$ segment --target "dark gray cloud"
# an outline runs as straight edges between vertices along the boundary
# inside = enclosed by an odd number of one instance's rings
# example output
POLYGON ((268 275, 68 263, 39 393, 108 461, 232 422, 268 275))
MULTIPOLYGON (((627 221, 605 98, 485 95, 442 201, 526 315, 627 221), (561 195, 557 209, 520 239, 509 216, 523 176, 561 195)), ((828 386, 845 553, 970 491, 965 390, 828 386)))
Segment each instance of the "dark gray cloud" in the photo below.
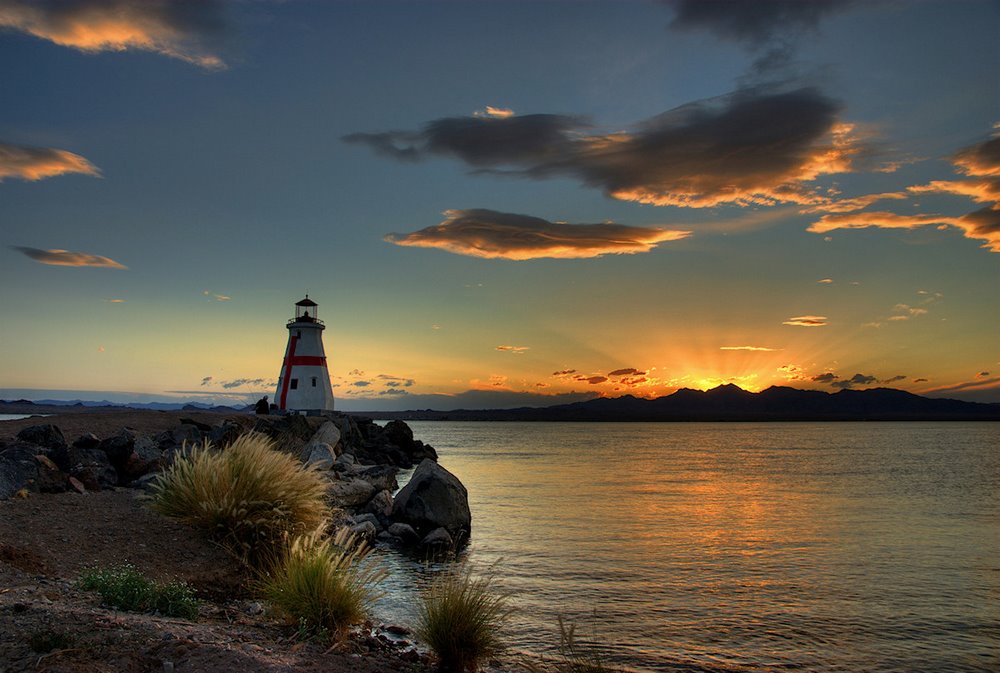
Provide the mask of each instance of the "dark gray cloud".
POLYGON ((854 3, 850 0, 672 0, 667 3, 675 8, 676 14, 670 26, 676 30, 688 30, 693 29, 709 31, 722 38, 736 41, 752 47, 760 47, 788 40, 790 35, 816 30, 822 18, 841 10, 854 3))
POLYGON ((17 250, 39 263, 51 265, 81 267, 92 267, 122 269, 127 269, 127 267, 116 261, 107 257, 86 253, 69 251, 60 249, 46 250, 20 246, 11 246, 12 249, 17 250))
POLYGON ((558 371, 552 373, 552 376, 556 377, 560 377, 565 376, 576 373, 577 370, 573 369, 564 370, 558 371))
POLYGON ((698 30, 710 32, 723 39, 737 42, 758 56, 752 67, 756 74, 774 72, 789 65, 793 59, 797 45, 804 34, 817 32, 821 19, 854 4, 852 0, 666 0, 677 12, 669 27, 679 31, 698 30))
POLYGON ((783 202, 813 205, 829 201, 805 184, 824 174, 851 171, 852 158, 861 151, 848 126, 837 123, 840 105, 811 86, 787 91, 754 86, 720 98, 688 104, 639 123, 630 130, 611 133, 591 133, 580 118, 554 115, 533 115, 505 117, 457 117, 435 120, 421 130, 350 134, 342 140, 365 145, 377 152, 400 160, 417 160, 436 155, 457 158, 479 172, 534 178, 572 177, 614 198, 658 205, 710 207, 722 204, 773 204, 783 202))
MULTIPOLYGON (((276 381, 268 379, 260 378, 249 379, 249 378, 234 379, 236 380, 217 382, 225 389, 229 389, 247 386, 272 387, 276 385, 276 381)), ((202 385, 205 385, 204 380, 202 385)))
POLYGON ((45 0, 0 0, 0 27, 16 30, 65 46, 88 52, 134 50, 151 51, 192 63, 208 69, 225 68, 224 62, 213 50, 224 29, 220 2, 216 0, 45 0))
POLYGON ((819 375, 813 376, 811 380, 815 382, 824 383, 831 383, 837 380, 838 376, 832 372, 828 372, 819 375))
POLYGON ((643 376, 646 372, 638 370, 634 368, 625 368, 612 371, 608 373, 608 377, 623 376, 643 376))
POLYGON ((897 375, 881 381, 881 382, 886 384, 901 381, 907 379, 907 376, 903 375, 897 375))
MULTIPOLYGON (((446 220, 437 225, 407 234, 388 234, 384 240, 400 245, 443 249, 453 253, 477 257, 522 260, 542 258, 589 258, 609 254, 629 254, 649 251, 661 242, 682 239, 690 232, 646 227, 627 226, 609 222, 597 224, 573 224, 547 221, 541 218, 482 209, 445 211, 446 220)), ((511 346, 499 346, 497 350, 513 350, 511 346)))
POLYGON ((608 377, 603 376, 599 375, 591 376, 588 377, 583 375, 574 377, 574 381, 575 380, 582 382, 586 382, 592 385, 596 385, 607 381, 608 377))
POLYGON ((835 380, 829 382, 832 387, 840 389, 849 389, 856 385, 867 385, 878 382, 878 377, 857 373, 849 379, 835 380))
POLYGON ((351 383, 352 386, 359 387, 367 387, 371 385, 371 382, 366 380, 359 380, 351 383))

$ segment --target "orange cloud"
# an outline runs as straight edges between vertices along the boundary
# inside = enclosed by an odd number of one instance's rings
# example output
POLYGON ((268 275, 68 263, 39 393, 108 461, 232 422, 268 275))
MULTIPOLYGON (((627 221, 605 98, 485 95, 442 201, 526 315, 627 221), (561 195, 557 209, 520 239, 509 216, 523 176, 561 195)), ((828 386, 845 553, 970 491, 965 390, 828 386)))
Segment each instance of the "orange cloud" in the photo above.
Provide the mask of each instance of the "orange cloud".
POLYGON ((731 351, 743 351, 766 352, 776 352, 783 349, 778 349, 766 347, 752 346, 746 345, 744 346, 726 346, 720 347, 720 350, 731 351))
MULTIPOLYGON (((987 207, 961 216, 919 215, 900 215, 884 211, 861 213, 825 215, 808 227, 809 232, 826 233, 836 229, 846 229, 876 227, 881 228, 912 229, 934 225, 940 228, 954 227, 960 230, 966 238, 984 241, 981 247, 1000 253, 1000 166, 1000 136, 958 151, 951 159, 957 171, 976 179, 952 181, 933 181, 925 185, 910 186, 907 191, 911 193, 946 193, 969 197, 975 202, 992 204, 987 207)), ((811 209, 808 213, 824 210, 836 213, 846 212, 848 206, 856 205, 860 208, 882 198, 898 198, 895 193, 871 195, 842 201, 835 205, 811 209), (838 204, 848 204, 844 208, 838 204)))
POLYGON ((408 234, 388 234, 384 240, 402 246, 437 248, 457 254, 477 257, 522 260, 542 258, 590 258, 610 254, 631 254, 650 251, 661 242, 677 240, 687 237, 691 232, 655 228, 628 226, 609 222, 598 224, 573 224, 548 221, 540 218, 481 209, 451 210, 445 212, 446 220, 437 225, 408 234))
POLYGON ((878 201, 889 199, 900 200, 908 198, 909 194, 906 192, 888 192, 867 195, 824 203, 804 209, 800 212, 807 213, 825 212, 840 213, 852 212, 865 208, 878 201))
POLYGON ((40 148, 12 145, 0 142, 0 181, 10 177, 33 181, 69 173, 77 173, 100 177, 100 171, 84 157, 64 150, 49 148, 40 148))
POLYGON ((514 111, 508 108, 500 108, 492 106, 486 106, 484 110, 479 110, 473 113, 475 117, 485 117, 502 119, 512 117, 515 115, 514 111))
POLYGON ((818 327, 827 326, 827 317, 823 316, 816 316, 809 315, 805 316, 792 317, 782 323, 784 325, 808 327, 818 327))
POLYGON ((842 215, 826 215, 808 227, 808 231, 815 233, 825 233, 838 229, 851 229, 875 227, 893 229, 913 229, 931 225, 944 225, 956 227, 961 230, 966 238, 985 241, 982 246, 994 252, 1000 252, 1000 209, 985 208, 969 214, 955 217, 932 215, 900 215, 883 211, 842 215))
POLYGON ((26 0, 3 0, 0 4, 0 27, 11 28, 57 44, 87 52, 139 50, 155 52, 209 69, 225 68, 225 63, 205 47, 206 39, 220 29, 217 3, 212 1, 186 2, 175 0, 143 0, 139 2, 128 0, 71 0, 57 3, 26 0))
POLYGON ((123 269, 127 269, 127 267, 114 260, 102 256, 56 249, 50 250, 43 250, 29 247, 13 246, 13 248, 40 263, 51 265, 79 267, 93 267, 123 269))

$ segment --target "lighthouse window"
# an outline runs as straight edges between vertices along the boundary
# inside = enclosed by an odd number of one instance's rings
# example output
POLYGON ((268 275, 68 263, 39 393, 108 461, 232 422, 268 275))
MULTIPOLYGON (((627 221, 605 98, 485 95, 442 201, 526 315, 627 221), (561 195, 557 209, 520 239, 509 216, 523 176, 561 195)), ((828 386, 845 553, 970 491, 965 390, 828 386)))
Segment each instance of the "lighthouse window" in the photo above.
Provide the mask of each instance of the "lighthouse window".
POLYGON ((301 330, 297 330, 297 338, 301 338, 302 336, 301 330))
POLYGON ((316 387, 317 385, 317 377, 312 377, 312 387, 316 387))
POLYGON ((297 389, 298 380, 296 378, 292 378, 291 380, 290 378, 290 389, 294 390, 297 389))

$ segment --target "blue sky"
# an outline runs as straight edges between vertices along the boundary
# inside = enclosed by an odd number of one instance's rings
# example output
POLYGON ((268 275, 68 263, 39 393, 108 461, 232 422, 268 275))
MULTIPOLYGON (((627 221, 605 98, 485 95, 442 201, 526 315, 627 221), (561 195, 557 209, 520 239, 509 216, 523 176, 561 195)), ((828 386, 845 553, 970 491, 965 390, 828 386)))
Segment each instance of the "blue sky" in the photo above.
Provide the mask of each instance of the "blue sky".
POLYGON ((499 404, 543 404, 598 395, 657 395, 732 382, 755 391, 775 384, 828 390, 888 385, 926 394, 1000 401, 1000 316, 996 300, 1000 243, 997 124, 1000 120, 1000 5, 994 2, 243 2, 191 3, 94 0, 48 3, 0 0, 0 218, 5 246, 0 251, 0 397, 26 390, 231 399, 273 393, 294 302, 308 292, 319 304, 339 409, 467 406, 487 394, 499 404))

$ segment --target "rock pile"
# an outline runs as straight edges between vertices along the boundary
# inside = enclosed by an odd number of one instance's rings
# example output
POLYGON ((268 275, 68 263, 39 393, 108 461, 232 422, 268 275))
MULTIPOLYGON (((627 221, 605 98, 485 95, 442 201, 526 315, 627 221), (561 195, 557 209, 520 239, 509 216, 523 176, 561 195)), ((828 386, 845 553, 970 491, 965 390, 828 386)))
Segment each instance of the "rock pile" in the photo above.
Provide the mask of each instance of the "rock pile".
POLYGON ((433 549, 452 548, 468 539, 472 526, 466 490, 456 477, 437 464, 436 450, 413 437, 412 430, 402 421, 391 421, 383 427, 369 419, 331 413, 324 417, 286 416, 229 417, 214 426, 183 418, 178 425, 157 435, 142 435, 128 427, 105 439, 88 433, 68 443, 55 423, 25 427, 13 442, 0 443, 0 500, 33 492, 95 491, 123 486, 144 488, 178 457, 208 443, 223 449, 242 433, 253 430, 271 437, 278 449, 298 456, 303 463, 314 467, 330 480, 327 495, 331 505, 343 511, 352 530, 362 536, 402 546, 419 545, 433 549), (397 472, 418 465, 408 485, 398 492, 397 472))

